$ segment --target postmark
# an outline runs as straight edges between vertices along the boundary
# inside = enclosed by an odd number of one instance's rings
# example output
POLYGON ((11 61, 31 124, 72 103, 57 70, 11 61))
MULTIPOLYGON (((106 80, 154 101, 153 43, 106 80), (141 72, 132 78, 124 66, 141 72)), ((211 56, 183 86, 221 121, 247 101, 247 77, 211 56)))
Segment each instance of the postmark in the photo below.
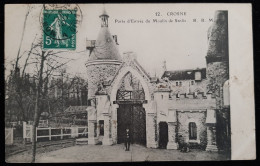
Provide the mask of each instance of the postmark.
POLYGON ((44 5, 42 13, 42 17, 41 22, 43 34, 43 49, 69 49, 73 50, 76 49, 76 35, 78 26, 81 24, 82 17, 81 12, 78 6, 77 5, 73 6, 69 5, 44 5))

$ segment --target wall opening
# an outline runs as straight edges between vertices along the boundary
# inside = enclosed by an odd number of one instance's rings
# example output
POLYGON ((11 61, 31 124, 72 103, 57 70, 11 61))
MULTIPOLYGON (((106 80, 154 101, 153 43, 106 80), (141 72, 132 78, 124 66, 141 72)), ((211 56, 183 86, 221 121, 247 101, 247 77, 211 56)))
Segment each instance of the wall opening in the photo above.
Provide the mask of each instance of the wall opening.
POLYGON ((190 122, 189 125, 189 140, 197 140, 197 127, 195 122, 190 122))
POLYGON ((159 148, 164 149, 166 149, 168 141, 168 124, 165 122, 160 122, 159 125, 159 148))
POLYGON ((99 123, 99 135, 104 136, 104 120, 100 120, 99 123))

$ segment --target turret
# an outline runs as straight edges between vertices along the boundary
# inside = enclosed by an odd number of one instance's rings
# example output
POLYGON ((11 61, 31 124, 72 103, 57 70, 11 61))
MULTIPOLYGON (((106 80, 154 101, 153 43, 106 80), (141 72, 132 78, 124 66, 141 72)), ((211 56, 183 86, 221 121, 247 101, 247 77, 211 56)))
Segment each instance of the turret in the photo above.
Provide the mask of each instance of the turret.
POLYGON ((102 14, 98 17, 101 19, 101 26, 99 34, 96 40, 87 40, 87 50, 89 50, 89 57, 87 62, 86 63, 88 79, 88 86, 89 84, 88 90, 89 98, 95 98, 95 94, 100 90, 102 90, 102 94, 104 94, 106 90, 105 83, 107 83, 112 79, 116 72, 120 64, 122 63, 120 54, 117 47, 117 36, 112 36, 109 30, 108 24, 108 20, 109 16, 106 12, 105 9, 102 14))
POLYGON ((101 19, 101 27, 108 27, 108 20, 109 16, 106 12, 105 9, 104 9, 102 14, 99 16, 101 19))
MULTIPOLYGON (((217 151, 219 147, 221 149, 225 148, 228 149, 230 148, 230 111, 229 107, 225 108, 224 102, 224 98, 229 96, 229 88, 225 87, 229 78, 229 62, 228 39, 228 11, 216 11, 215 13, 214 22, 209 29, 208 34, 208 49, 206 58, 207 64, 207 80, 209 81, 207 86, 208 90, 208 94, 212 94, 215 98, 216 104, 215 108, 207 110, 207 117, 206 121, 207 131, 207 144, 206 151, 217 151), (216 137, 216 133, 218 133, 218 137, 216 137)), ((225 99, 225 104, 228 102, 225 99)))
POLYGON ((207 63, 215 62, 219 62, 228 61, 228 15, 227 11, 216 11, 215 13, 214 22, 208 31, 208 49, 206 59, 207 63))
POLYGON ((214 22, 208 31, 208 49, 206 58, 207 64, 207 79, 209 80, 208 87, 208 93, 211 93, 216 96, 217 106, 218 109, 223 107, 223 86, 225 81, 229 79, 229 65, 228 38, 228 12, 226 11, 216 11, 215 13, 214 22))

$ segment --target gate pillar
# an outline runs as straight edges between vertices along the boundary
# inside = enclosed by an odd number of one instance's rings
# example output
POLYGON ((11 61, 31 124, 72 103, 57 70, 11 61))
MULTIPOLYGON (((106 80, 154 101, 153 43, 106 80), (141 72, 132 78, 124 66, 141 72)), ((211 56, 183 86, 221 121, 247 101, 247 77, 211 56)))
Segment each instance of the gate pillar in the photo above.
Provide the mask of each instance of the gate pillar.
POLYGON ((206 151, 218 151, 217 145, 216 142, 216 114, 215 110, 208 109, 207 112, 206 122, 207 130, 207 144, 206 151))
POLYGON ((103 112, 104 120, 104 135, 102 143, 104 145, 111 145, 113 144, 111 136, 111 135, 110 131, 111 133, 110 126, 111 126, 110 121, 110 117, 108 113, 104 114, 103 112))
POLYGON ((177 122, 176 118, 177 120, 176 115, 176 110, 168 110, 168 140, 167 149, 176 149, 178 148, 176 142, 176 126, 177 122))
POLYGON ((158 147, 157 134, 157 127, 156 110, 153 110, 156 108, 154 104, 155 104, 154 102, 150 101, 150 103, 146 104, 143 105, 146 111, 146 143, 148 148, 156 148, 158 147))
POLYGON ((169 122, 168 125, 168 140, 167 149, 177 149, 177 145, 175 141, 175 137, 176 133, 175 130, 176 126, 175 123, 173 123, 169 122))
POLYGON ((98 141, 96 133, 96 128, 97 124, 96 120, 89 120, 88 123, 88 144, 94 145, 98 143, 98 141))
POLYGON ((207 129, 207 144, 206 151, 218 151, 218 149, 216 145, 216 131, 215 127, 212 127, 208 126, 207 129))
POLYGON ((113 144, 117 144, 117 124, 118 126, 117 119, 117 110, 119 106, 118 104, 113 104, 112 107, 112 115, 111 120, 112 118, 111 127, 111 135, 113 144))
POLYGON ((147 113, 146 118, 146 137, 147 147, 150 148, 157 148, 158 146, 157 140, 156 137, 156 133, 157 135, 156 130, 157 126, 156 125, 156 117, 154 113, 147 113))
POLYGON ((96 111, 95 107, 91 106, 87 108, 88 114, 88 144, 90 144, 94 145, 98 143, 97 134, 97 118, 96 111))

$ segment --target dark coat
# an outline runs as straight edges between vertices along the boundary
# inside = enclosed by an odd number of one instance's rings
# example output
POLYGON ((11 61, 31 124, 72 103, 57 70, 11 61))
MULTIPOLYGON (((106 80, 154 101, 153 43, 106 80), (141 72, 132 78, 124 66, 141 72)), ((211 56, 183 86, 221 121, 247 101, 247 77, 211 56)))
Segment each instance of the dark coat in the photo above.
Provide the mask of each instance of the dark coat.
POLYGON ((126 141, 130 141, 131 138, 130 131, 127 132, 126 130, 125 135, 125 139, 126 141))

